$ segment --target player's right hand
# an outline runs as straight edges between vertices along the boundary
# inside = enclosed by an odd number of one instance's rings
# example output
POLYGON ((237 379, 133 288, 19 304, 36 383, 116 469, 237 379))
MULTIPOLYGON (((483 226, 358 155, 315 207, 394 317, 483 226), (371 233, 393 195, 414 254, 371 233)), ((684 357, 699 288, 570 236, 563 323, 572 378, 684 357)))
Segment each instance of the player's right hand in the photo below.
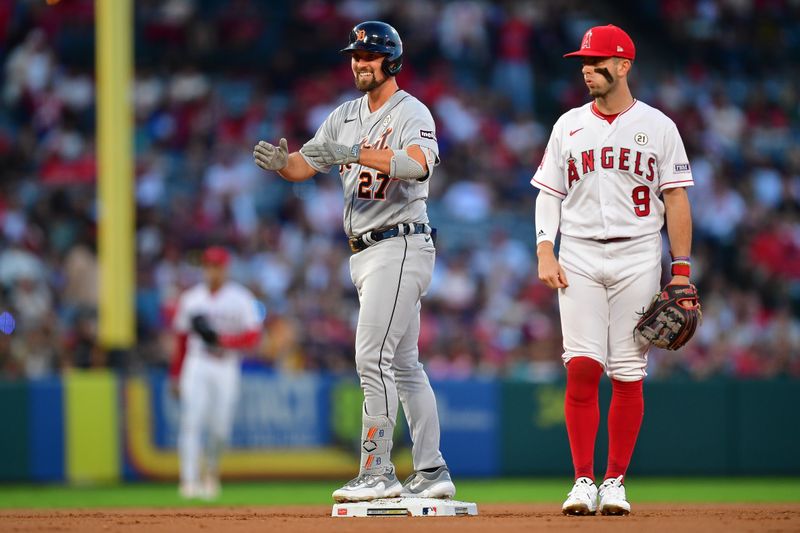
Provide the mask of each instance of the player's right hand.
POLYGON ((180 387, 179 383, 177 379, 170 379, 169 384, 169 391, 173 398, 180 401, 180 387))
POLYGON ((544 284, 553 289, 564 288, 569 286, 565 273, 551 249, 538 254, 538 277, 544 284))
POLYGON ((265 170, 277 171, 281 170, 287 166, 289 154, 288 149, 288 144, 286 138, 281 138, 277 147, 265 141, 259 141, 254 148, 253 156, 256 164, 261 168, 265 170))

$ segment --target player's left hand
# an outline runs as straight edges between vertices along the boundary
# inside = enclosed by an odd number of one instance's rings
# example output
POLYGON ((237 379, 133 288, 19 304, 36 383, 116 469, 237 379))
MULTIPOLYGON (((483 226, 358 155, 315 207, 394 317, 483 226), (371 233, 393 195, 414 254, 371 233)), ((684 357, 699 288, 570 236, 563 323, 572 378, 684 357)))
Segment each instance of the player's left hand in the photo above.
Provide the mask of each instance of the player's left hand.
POLYGON ((338 165, 344 165, 358 162, 361 148, 359 144, 355 144, 351 146, 342 145, 331 141, 320 143, 315 143, 311 142, 307 143, 301 148, 300 152, 320 167, 324 167, 338 165))
POLYGON ((194 332, 197 333, 208 346, 218 346, 218 334, 211 326, 206 315, 196 315, 191 318, 191 326, 194 332))
POLYGON ((638 332, 648 341, 657 347, 670 350, 677 350, 687 343, 693 336, 695 331, 702 319, 702 312, 696 287, 690 283, 684 284, 675 283, 675 277, 673 282, 665 286, 660 292, 655 295, 647 309, 643 310, 635 328, 634 332, 638 332))
POLYGON ((671 282, 670 280, 669 285, 690 285, 690 278, 687 276, 683 276, 677 275, 672 277, 671 282))

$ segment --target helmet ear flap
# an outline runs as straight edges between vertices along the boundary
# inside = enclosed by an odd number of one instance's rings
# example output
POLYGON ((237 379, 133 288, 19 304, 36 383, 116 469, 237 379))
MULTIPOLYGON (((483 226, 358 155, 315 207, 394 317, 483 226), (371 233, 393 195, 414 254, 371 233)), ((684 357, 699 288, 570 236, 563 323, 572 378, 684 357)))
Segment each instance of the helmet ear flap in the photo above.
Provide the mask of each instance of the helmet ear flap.
POLYGON ((392 69, 390 61, 389 62, 388 57, 384 57, 383 62, 382 60, 381 68, 384 74, 388 77, 392 76, 392 69))
POLYGON ((395 61, 390 61, 388 57, 385 57, 382 63, 382 70, 386 76, 396 76, 400 71, 402 67, 402 57, 394 60, 395 61))

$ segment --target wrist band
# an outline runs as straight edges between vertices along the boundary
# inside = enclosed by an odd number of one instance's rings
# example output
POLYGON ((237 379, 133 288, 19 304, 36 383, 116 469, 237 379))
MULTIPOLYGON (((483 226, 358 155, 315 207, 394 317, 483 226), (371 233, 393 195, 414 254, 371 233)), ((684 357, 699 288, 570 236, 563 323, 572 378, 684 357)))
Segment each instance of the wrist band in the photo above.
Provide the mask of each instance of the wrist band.
POLYGON ((691 266, 689 262, 683 261, 673 262, 671 266, 671 276, 681 276, 690 277, 691 270, 691 266))

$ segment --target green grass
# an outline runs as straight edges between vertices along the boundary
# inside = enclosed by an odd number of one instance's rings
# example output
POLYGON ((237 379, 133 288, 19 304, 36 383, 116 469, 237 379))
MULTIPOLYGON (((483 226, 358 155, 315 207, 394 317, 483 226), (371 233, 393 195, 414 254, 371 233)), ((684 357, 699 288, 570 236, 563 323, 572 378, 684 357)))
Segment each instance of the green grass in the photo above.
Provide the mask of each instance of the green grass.
MULTIPOLYGON (((108 486, 72 487, 60 485, 0 485, 0 508, 75 508, 207 506, 211 504, 199 502, 186 502, 178 497, 175 484, 168 483, 134 483, 108 486)), ((629 498, 638 502, 691 502, 695 503, 746 502, 800 502, 800 478, 632 478, 626 485, 629 498)), ((276 481, 247 483, 241 482, 224 484, 222 497, 212 505, 225 506, 238 506, 331 504, 330 492, 340 485, 333 481, 293 482, 276 481)), ((561 502, 569 488, 569 479, 532 478, 527 479, 458 480, 458 499, 483 503, 561 502)))

